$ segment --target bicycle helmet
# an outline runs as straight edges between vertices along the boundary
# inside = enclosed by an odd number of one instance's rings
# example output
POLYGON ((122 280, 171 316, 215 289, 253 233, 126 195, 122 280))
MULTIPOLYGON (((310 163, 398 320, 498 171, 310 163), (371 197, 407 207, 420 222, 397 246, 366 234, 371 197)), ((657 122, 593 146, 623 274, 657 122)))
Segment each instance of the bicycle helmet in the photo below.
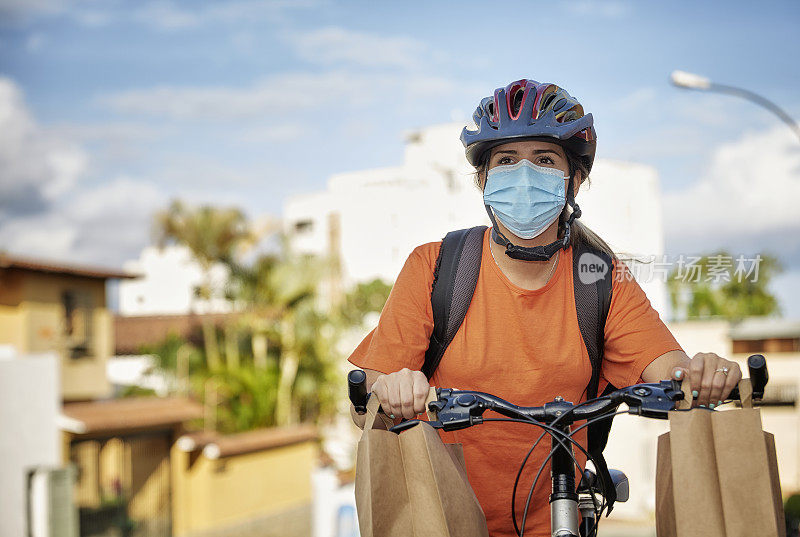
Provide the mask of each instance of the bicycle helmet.
POLYGON ((582 105, 564 89, 552 83, 540 83, 531 79, 522 79, 494 91, 494 95, 482 99, 473 116, 476 130, 463 129, 460 138, 465 147, 467 160, 476 168, 482 164, 488 150, 516 138, 554 139, 577 155, 591 171, 596 149, 596 135, 591 114, 585 114, 582 105))

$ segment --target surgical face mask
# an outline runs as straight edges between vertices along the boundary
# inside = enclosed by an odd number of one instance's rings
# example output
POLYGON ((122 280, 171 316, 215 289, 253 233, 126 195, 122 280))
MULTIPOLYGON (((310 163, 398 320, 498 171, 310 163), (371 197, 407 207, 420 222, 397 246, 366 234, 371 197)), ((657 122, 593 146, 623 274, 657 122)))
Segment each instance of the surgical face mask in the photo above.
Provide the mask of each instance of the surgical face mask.
POLYGON ((484 202, 494 213, 497 219, 513 234, 524 239, 536 238, 556 220, 566 204, 565 191, 565 180, 569 178, 561 170, 538 166, 524 159, 516 164, 497 166, 489 170, 484 191, 484 202))

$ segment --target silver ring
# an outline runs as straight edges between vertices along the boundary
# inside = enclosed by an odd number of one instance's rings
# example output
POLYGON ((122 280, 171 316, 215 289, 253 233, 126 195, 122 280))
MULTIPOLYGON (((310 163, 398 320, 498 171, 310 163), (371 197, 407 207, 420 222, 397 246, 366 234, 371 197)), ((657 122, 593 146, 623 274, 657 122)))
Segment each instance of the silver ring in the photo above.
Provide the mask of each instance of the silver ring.
POLYGON ((727 376, 729 371, 729 368, 727 367, 722 367, 724 368, 720 368, 716 369, 716 372, 721 372, 725 375, 727 376))

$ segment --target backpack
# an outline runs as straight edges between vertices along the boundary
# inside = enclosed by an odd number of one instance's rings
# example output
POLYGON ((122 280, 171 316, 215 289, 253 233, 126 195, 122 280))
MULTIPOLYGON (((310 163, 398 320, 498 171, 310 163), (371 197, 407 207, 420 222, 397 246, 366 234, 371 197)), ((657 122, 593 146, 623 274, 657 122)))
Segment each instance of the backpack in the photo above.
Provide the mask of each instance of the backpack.
MULTIPOLYGON (((475 290, 480 270, 483 243, 486 226, 477 226, 448 233, 443 240, 435 268, 431 294, 434 326, 421 371, 430 379, 436 370, 447 347, 452 341, 465 317, 475 290)), ((588 399, 597 398, 603 358, 604 330, 612 296, 612 259, 608 254, 587 246, 581 246, 573 250, 573 278, 575 303, 579 328, 592 365, 591 378, 584 392, 588 399), (586 278, 594 281, 583 283, 580 274, 580 264, 581 254, 590 253, 606 263, 607 269, 602 277, 586 278)), ((588 426, 588 451, 594 459, 600 483, 608 483, 609 487, 603 487, 603 492, 611 512, 616 495, 602 452, 606 445, 613 418, 596 421, 588 426)), ((602 395, 615 391, 614 385, 608 384, 602 395)))

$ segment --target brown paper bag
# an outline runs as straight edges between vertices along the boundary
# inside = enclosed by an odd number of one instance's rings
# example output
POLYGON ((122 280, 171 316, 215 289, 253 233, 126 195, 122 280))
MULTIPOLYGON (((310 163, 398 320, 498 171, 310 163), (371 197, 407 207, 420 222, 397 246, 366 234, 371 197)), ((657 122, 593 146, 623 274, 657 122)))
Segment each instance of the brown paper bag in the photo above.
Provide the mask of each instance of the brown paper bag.
POLYGON ((773 435, 762 431, 760 410, 745 407, 751 405, 746 397, 742 409, 714 412, 698 409, 687 412, 670 412, 670 432, 658 438, 656 489, 656 524, 658 537, 785 537, 785 526, 775 448, 773 435))
POLYGON ((397 435, 379 427, 392 425, 381 419, 386 417, 376 413, 378 405, 377 398, 371 397, 367 407, 367 419, 357 452, 355 494, 361 537, 488 537, 485 516, 467 479, 461 444, 444 444, 435 430, 423 422, 397 435))

